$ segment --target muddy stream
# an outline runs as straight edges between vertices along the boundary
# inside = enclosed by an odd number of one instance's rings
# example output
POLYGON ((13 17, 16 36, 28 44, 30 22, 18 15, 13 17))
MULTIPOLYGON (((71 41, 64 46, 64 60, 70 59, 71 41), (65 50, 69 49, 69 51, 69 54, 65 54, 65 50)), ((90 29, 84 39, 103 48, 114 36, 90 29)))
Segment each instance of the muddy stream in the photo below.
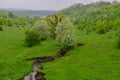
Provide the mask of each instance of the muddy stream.
POLYGON ((46 80, 44 76, 45 76, 45 73, 41 72, 38 72, 38 70, 43 70, 43 68, 42 63, 46 62, 50 62, 54 60, 55 59, 51 56, 47 56, 45 57, 39 57, 27 59, 27 61, 33 60, 34 61, 32 65, 33 69, 34 72, 30 73, 31 74, 26 75, 19 79, 17 80, 46 80))
MULTIPOLYGON (((38 57, 26 59, 28 61, 34 61, 32 65, 33 69, 34 72, 29 73, 31 74, 26 75, 19 79, 17 80, 46 80, 45 76, 44 78, 45 74, 46 73, 42 72, 39 71, 38 73, 38 70, 43 70, 44 69, 42 63, 48 62, 52 62, 54 59, 54 57, 50 56, 46 56, 44 57, 38 57)), ((61 49, 57 52, 57 55, 59 58, 64 56, 68 51, 65 51, 61 49)), ((84 44, 82 43, 77 43, 76 45, 77 47, 84 46, 84 44)))

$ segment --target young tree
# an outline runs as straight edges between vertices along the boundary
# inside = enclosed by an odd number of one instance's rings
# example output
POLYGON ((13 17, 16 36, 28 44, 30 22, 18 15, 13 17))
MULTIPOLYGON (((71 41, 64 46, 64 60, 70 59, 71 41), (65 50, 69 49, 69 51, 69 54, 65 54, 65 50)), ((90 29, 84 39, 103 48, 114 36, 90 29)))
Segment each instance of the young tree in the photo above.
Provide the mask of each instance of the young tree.
POLYGON ((32 30, 38 33, 39 35, 39 37, 42 41, 43 40, 47 39, 50 35, 50 28, 48 24, 45 20, 39 20, 41 21, 37 21, 34 26, 32 30))
POLYGON ((75 38, 74 29, 73 28, 73 24, 68 18, 62 21, 63 22, 58 23, 58 25, 56 29, 56 35, 57 33, 56 39, 61 45, 61 53, 59 53, 63 56, 69 49, 69 48, 74 46, 75 38))

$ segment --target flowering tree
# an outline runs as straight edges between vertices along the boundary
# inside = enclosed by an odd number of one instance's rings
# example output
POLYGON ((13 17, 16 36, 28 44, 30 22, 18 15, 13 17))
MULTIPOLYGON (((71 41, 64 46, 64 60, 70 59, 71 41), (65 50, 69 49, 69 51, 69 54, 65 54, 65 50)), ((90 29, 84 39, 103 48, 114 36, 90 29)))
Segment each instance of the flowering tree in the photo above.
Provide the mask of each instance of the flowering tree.
POLYGON ((41 40, 44 40, 50 36, 50 30, 49 26, 45 20, 39 20, 41 21, 37 21, 32 29, 34 31, 38 33, 41 40))
POLYGON ((74 46, 75 38, 73 26, 73 24, 67 17, 66 19, 59 23, 58 24, 57 28, 56 29, 56 33, 57 35, 56 39, 61 45, 62 46, 62 50, 66 52, 70 47, 74 46))

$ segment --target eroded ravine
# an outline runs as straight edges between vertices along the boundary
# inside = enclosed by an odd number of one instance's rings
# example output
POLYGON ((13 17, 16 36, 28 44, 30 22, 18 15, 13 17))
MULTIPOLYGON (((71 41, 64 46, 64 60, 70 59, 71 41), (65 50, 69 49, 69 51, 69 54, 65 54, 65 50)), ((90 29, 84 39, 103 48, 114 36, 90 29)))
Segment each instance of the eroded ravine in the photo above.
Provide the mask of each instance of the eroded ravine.
MULTIPOLYGON (((30 60, 34 61, 32 65, 34 72, 33 72, 26 76, 26 75, 19 79, 17 80, 46 80, 45 75, 45 73, 43 72, 38 71, 40 72, 37 71, 39 70, 43 70, 44 69, 42 63, 47 62, 51 62, 55 59, 54 58, 53 56, 47 56, 43 57, 38 57, 26 59, 28 61, 32 61, 30 60)), ((58 58, 62 57, 70 50, 65 51, 61 49, 59 51, 58 50, 56 54, 58 58)), ((78 47, 83 46, 86 44, 80 43, 76 43, 77 48, 78 47)))
POLYGON ((47 56, 45 57, 38 57, 27 59, 27 61, 31 60, 35 60, 34 61, 32 65, 34 72, 30 73, 31 74, 26 75, 19 79, 20 80, 46 80, 44 76, 45 76, 45 73, 41 72, 38 72, 38 70, 43 70, 43 68, 42 63, 46 62, 50 62, 54 60, 55 59, 51 56, 47 56))

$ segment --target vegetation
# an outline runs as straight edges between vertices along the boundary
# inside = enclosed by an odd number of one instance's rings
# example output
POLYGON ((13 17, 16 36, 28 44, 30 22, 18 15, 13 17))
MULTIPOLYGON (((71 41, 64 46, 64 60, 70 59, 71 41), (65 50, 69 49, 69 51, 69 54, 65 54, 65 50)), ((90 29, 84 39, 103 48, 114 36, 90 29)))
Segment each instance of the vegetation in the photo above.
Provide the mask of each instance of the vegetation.
POLYGON ((1 11, 0 9, 0 32, 0 46, 0 80, 17 80, 21 78, 23 76, 33 71, 32 67, 31 66, 33 62, 34 61, 25 61, 31 58, 38 57, 50 56, 54 56, 55 60, 53 62, 47 63, 43 63, 44 69, 41 71, 46 73, 45 77, 46 79, 47 80, 120 80, 120 73, 119 69, 120 65, 120 23, 120 15, 119 17, 120 11, 120 3, 118 2, 112 2, 114 3, 99 1, 101 2, 91 3, 86 5, 82 4, 74 4, 74 5, 52 15, 50 15, 46 17, 42 17, 18 16, 13 13, 15 12, 9 12, 1 11), (62 55, 62 57, 56 59, 56 55, 60 50, 60 55, 62 55), (39 45, 36 44, 41 44, 39 45))
POLYGON ((75 4, 69 8, 67 8, 61 11, 62 12, 66 14, 73 22, 76 26, 77 25, 80 30, 86 30, 87 32, 88 33, 92 31, 96 31, 97 33, 102 34, 107 32, 111 30, 116 30, 114 31, 118 30, 118 29, 120 26, 119 27, 120 18, 119 13, 120 15, 120 7, 119 9, 120 3, 118 2, 114 2, 114 3, 99 1, 101 2, 92 3, 87 5, 79 4, 75 4), (67 13, 72 13, 70 14, 67 13))
POLYGON ((73 46, 74 46, 75 38, 74 34, 75 36, 74 31, 74 30, 72 22, 68 19, 63 20, 62 22, 58 23, 58 25, 56 29, 56 33, 57 35, 56 40, 60 43, 62 47, 61 48, 63 52, 69 51, 68 50, 69 48, 73 46))
POLYGON ((120 29, 118 29, 117 33, 116 33, 118 37, 117 42, 118 48, 120 48, 120 29))
MULTIPOLYGON (((107 80, 113 79, 111 80, 116 80, 120 79, 119 76, 120 74, 118 68, 119 70, 120 64, 119 66, 120 59, 119 54, 120 50, 116 48, 116 41, 117 37, 116 36, 112 36, 112 38, 107 38, 108 34, 98 35, 100 34, 92 33, 88 35, 84 33, 86 32, 81 32, 77 31, 77 42, 85 43, 85 46, 81 47, 76 47, 68 52, 68 54, 66 54, 66 56, 53 62, 48 63, 44 63, 44 71, 46 74, 46 76, 45 76, 47 80, 72 80, 76 79, 77 80, 82 79, 82 80, 86 79, 90 80, 98 78, 100 79, 107 80), (72 76, 70 76, 71 74, 71 70, 72 72, 72 76), (107 74, 105 75, 102 74, 107 74), (114 75, 113 73, 114 71, 114 75)), ((16 80, 20 78, 25 74, 32 72, 32 68, 31 66, 32 62, 26 61, 26 59, 35 57, 44 56, 51 56, 56 54, 56 53, 61 47, 57 45, 58 43, 54 40, 46 40, 40 43, 42 44, 38 45, 37 45, 30 48, 24 46, 24 28, 22 27, 20 31, 16 26, 10 27, 6 27, 8 26, 4 27, 4 30, 0 35, 0 80, 16 80), (20 36, 18 37, 15 36, 20 36), (9 41, 8 39, 9 37, 9 41)))
POLYGON ((12 12, 9 12, 8 15, 9 18, 13 18, 14 16, 12 12))
POLYGON ((0 31, 3 31, 3 29, 0 25, 0 31))
POLYGON ((32 30, 38 34, 39 34, 39 38, 42 40, 46 40, 45 39, 49 38, 50 34, 50 31, 48 23, 44 20, 39 20, 41 21, 37 21, 32 29, 32 30))
POLYGON ((12 27, 13 26, 19 27, 23 27, 27 25, 31 25, 29 24, 33 25, 33 23, 37 20, 39 19, 36 17, 27 17, 14 15, 14 13, 10 12, 0 11, 0 25, 12 27))
POLYGON ((34 31, 27 31, 26 34, 25 42, 27 46, 31 47, 39 43, 40 43, 40 39, 39 34, 34 31))
POLYGON ((117 45, 118 43, 118 48, 120 48, 120 34, 118 37, 117 45))
POLYGON ((56 32, 55 34, 56 28, 57 26, 59 22, 60 22, 66 18, 64 14, 59 12, 57 14, 56 12, 53 16, 52 14, 52 17, 49 17, 48 15, 47 20, 49 24, 50 28, 51 37, 54 39, 56 38, 56 32))

